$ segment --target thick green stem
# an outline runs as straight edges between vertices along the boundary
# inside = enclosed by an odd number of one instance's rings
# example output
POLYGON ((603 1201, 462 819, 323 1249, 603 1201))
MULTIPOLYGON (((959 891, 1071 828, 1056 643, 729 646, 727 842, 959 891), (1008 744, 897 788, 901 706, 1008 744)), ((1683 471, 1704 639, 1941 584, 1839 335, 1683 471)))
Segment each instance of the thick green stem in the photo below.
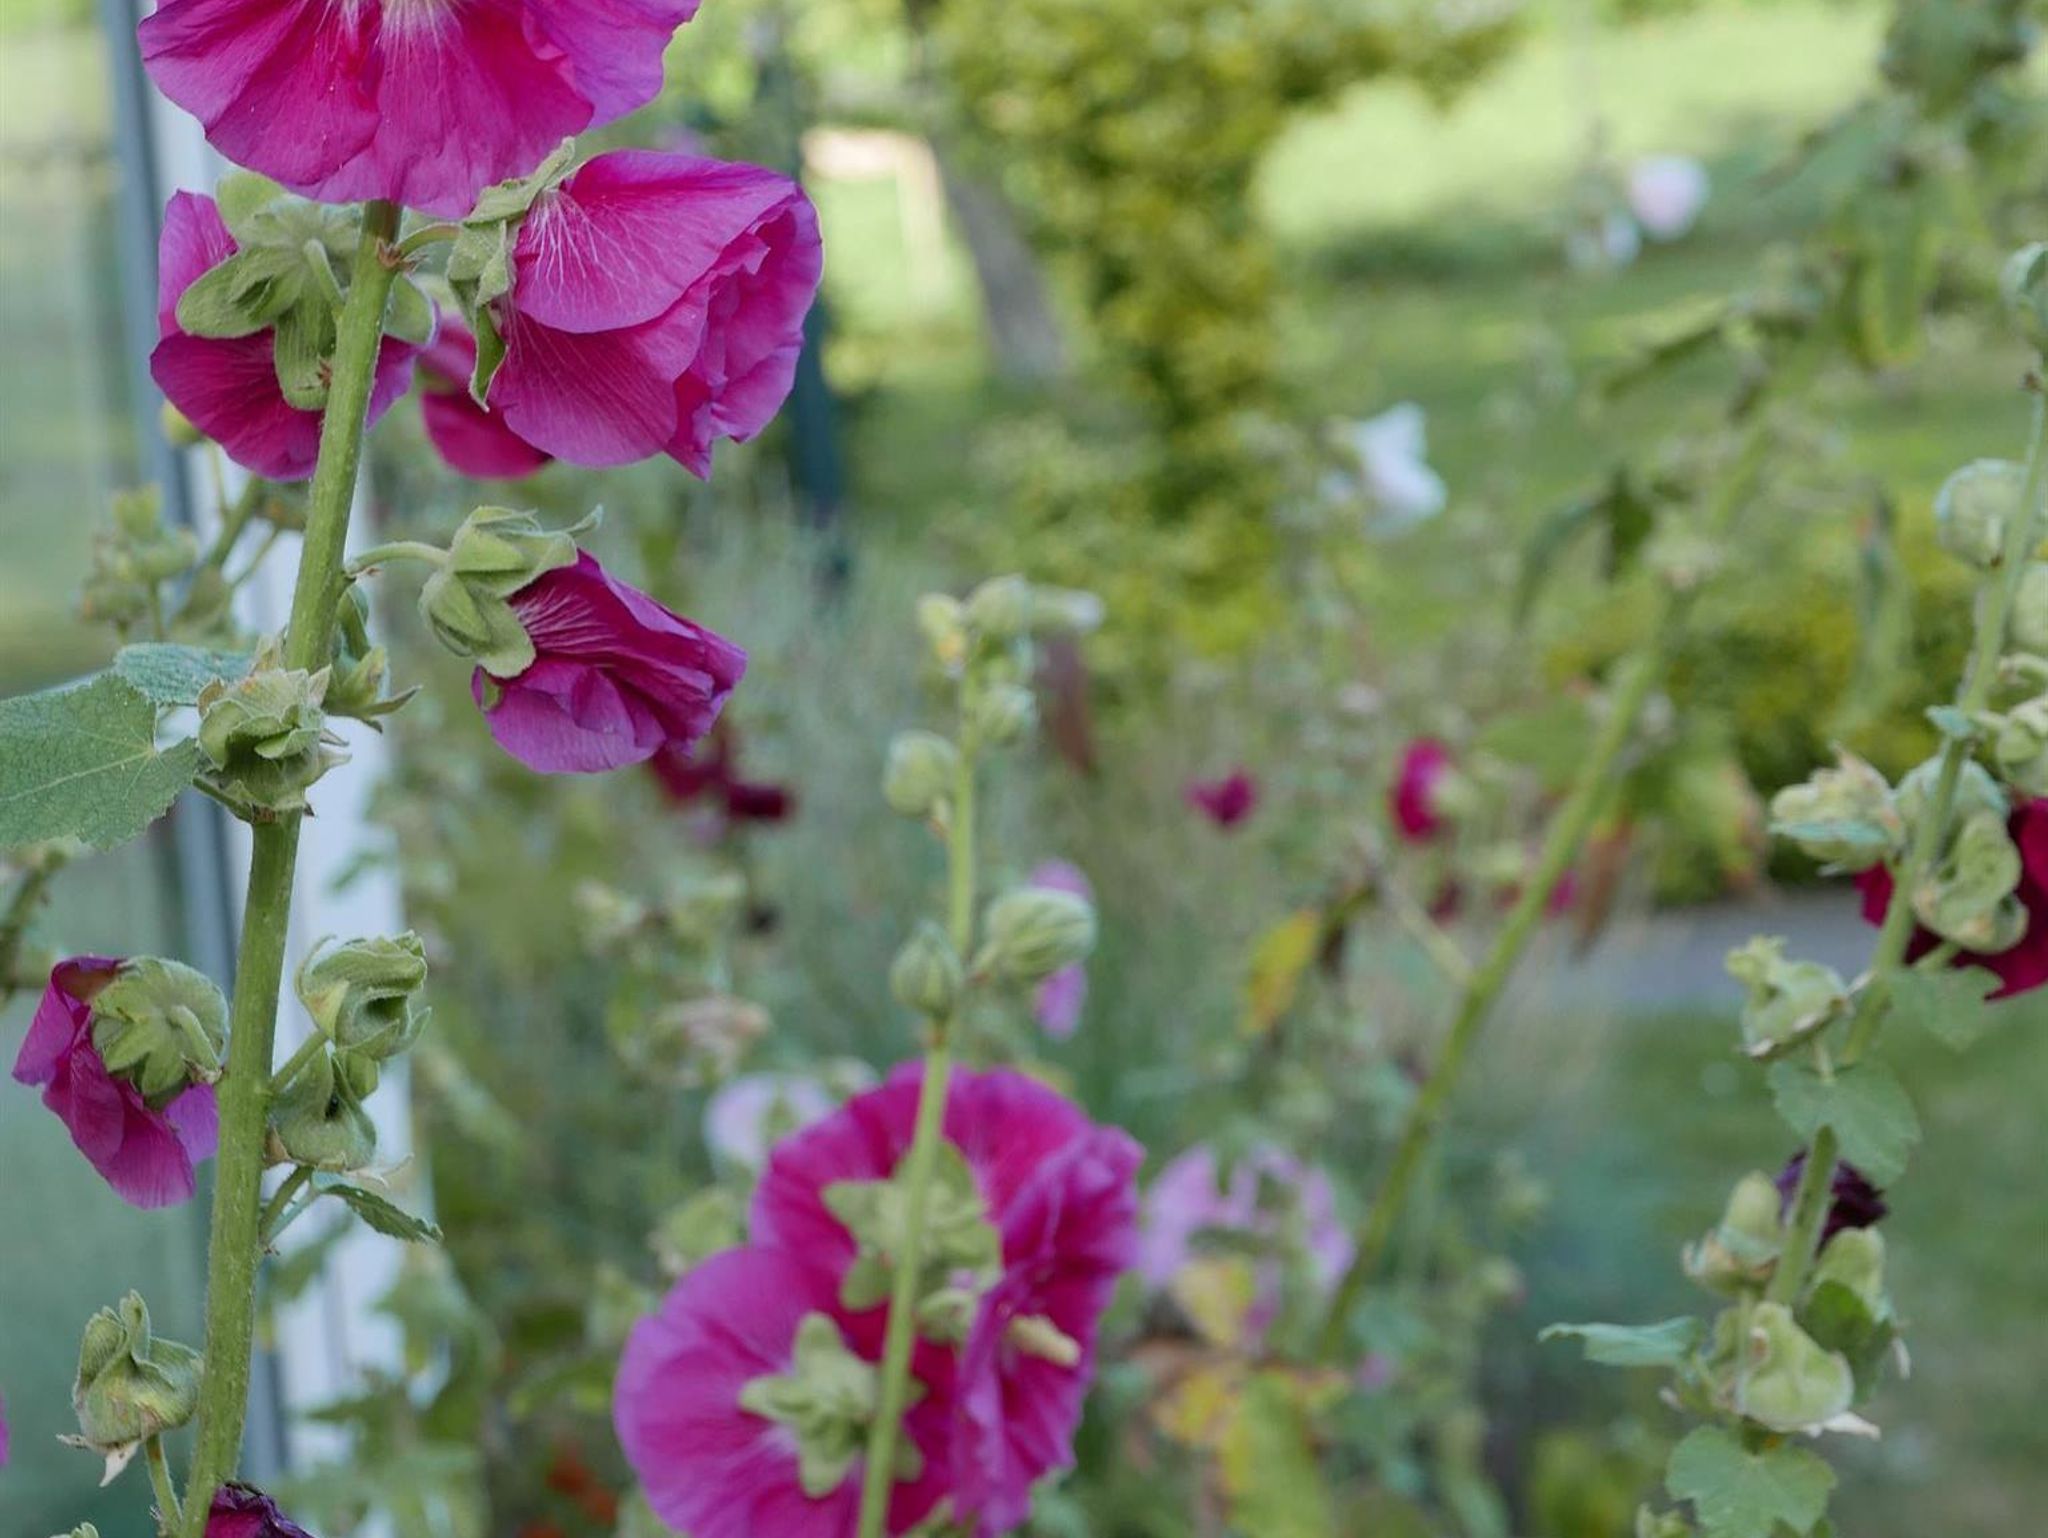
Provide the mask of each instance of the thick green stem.
MULTIPOLYGON (((858 1538, 885 1538, 903 1418, 908 1407, 911 1358, 916 1344, 916 1305, 926 1218, 943 1127, 951 1065, 951 1040, 959 1009, 957 1003, 951 1016, 932 1022, 932 1039, 926 1052, 912 1144, 906 1158, 908 1188, 903 1252, 895 1257, 876 1415, 868 1431, 858 1538)), ((975 763, 978 747, 966 703, 970 684, 964 681, 959 770, 948 823, 950 940, 958 956, 969 956, 973 943, 975 887, 975 763)))
POLYGON ((1682 595, 1671 597, 1653 635, 1627 665, 1606 720, 1565 803, 1551 823, 1534 872, 1489 951, 1464 988, 1441 1057, 1409 1111, 1391 1161, 1359 1235, 1354 1258, 1334 1293, 1324 1327, 1323 1347, 1330 1356, 1342 1351, 1350 1314, 1365 1287, 1378 1270, 1470 1054, 1520 958, 1541 923, 1557 886, 1580 852, 1612 790, 1640 718, 1659 681, 1685 603, 1682 595))
POLYGON ((1823 1126, 1816 1132, 1809 1148, 1799 1184, 1793 1198, 1785 1242, 1765 1293, 1768 1300, 1789 1305, 1796 1302, 1832 1200, 1833 1178, 1839 1153, 1838 1140, 1832 1128, 1823 1126))
MULTIPOLYGON (((253 847, 234 990, 228 1063, 218 1091, 220 1130, 208 1264, 204 1377, 181 1527, 183 1538, 203 1538, 214 1493, 238 1466, 251 1371, 257 1272, 261 1254, 261 1198, 276 1019, 283 971, 299 834, 297 815, 253 826, 253 847)), ((317 669, 327 661, 343 582, 342 566, 385 310, 396 272, 386 255, 399 218, 395 204, 367 204, 347 304, 342 313, 283 659, 288 668, 317 669)))

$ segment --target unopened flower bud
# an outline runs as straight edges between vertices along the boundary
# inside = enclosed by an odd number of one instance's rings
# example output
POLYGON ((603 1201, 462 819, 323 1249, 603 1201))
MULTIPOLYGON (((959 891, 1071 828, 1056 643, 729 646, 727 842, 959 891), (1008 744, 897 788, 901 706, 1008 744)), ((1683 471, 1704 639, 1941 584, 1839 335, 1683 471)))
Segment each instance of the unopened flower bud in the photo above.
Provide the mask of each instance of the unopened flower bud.
POLYGON ((375 1093, 381 1081, 380 1060, 366 1052, 348 1051, 335 1053, 335 1070, 339 1079, 345 1082, 347 1090, 359 1101, 365 1101, 375 1093))
POLYGON ((1013 746, 1027 737, 1035 726, 1037 718, 1036 700, 1031 690, 1021 684, 1003 683, 983 689, 976 694, 972 711, 974 729, 982 741, 996 747, 1013 746))
POLYGON ((2048 796, 2048 696, 2040 696, 2020 704, 2001 718, 1993 742, 1993 754, 2001 774, 2008 783, 2030 796, 2048 796))
POLYGON ((963 966, 959 956, 940 927, 927 920, 902 947, 891 966, 890 982, 893 995, 901 1005, 935 1021, 949 1016, 956 1005, 963 982, 963 966))
POLYGON ((2003 557, 2010 522, 2019 512, 2026 474, 2020 465, 2007 460, 1980 459, 1954 472, 1942 486, 1934 502, 1939 542, 1952 556, 1986 571, 1998 565, 2003 557))
POLYGON ((1727 1294, 1758 1286, 1768 1279, 1783 1245, 1780 1193, 1770 1175, 1752 1171, 1736 1184, 1718 1226, 1684 1254, 1685 1271, 1708 1289, 1727 1294))
POLYGON ((219 1079, 229 1017, 226 998, 211 980, 188 966, 162 958, 143 957, 126 960, 92 998, 92 1043, 109 1071, 133 1084, 154 1109, 162 1110, 193 1085, 219 1079))
POLYGON ((196 1411, 203 1368, 201 1355, 185 1345, 153 1337, 147 1305, 138 1293, 130 1291, 116 1307, 102 1309, 91 1318, 83 1335, 73 1397, 83 1445, 108 1454, 186 1424, 196 1411))
POLYGON ((1842 978, 1833 969, 1814 962, 1788 960, 1785 939, 1759 937, 1729 955, 1726 968, 1731 976, 1746 987, 1749 995, 1740 1019, 1746 1048, 1752 1056, 1766 1056, 1807 1038, 1840 1016, 1848 1006, 1848 992, 1842 978))
POLYGON ((2017 591, 2009 625, 2009 640, 2020 651, 2048 657, 2048 562, 2034 561, 2029 563, 2023 574, 2017 591))
POLYGON ((1074 893, 1028 886, 1002 895, 990 905, 986 917, 986 939, 978 964, 1011 981, 1033 985, 1061 969, 1086 959, 1096 940, 1096 917, 1091 903, 1074 893))
POLYGON ((967 635, 964 608, 958 600, 943 594, 926 594, 917 601, 916 621, 936 660, 946 669, 956 668, 966 659, 967 635))
POLYGON ((424 1027, 427 1011, 414 1009, 413 996, 423 985, 428 971, 422 943, 417 935, 409 932, 397 937, 366 938, 325 945, 310 955, 296 974, 297 995, 320 1031, 339 1048, 381 1062, 410 1048, 424 1027))
POLYGON ((1838 767, 1816 771, 1805 783, 1781 790, 1771 803, 1771 832, 1795 843, 1811 857, 1843 872, 1864 872, 1885 860, 1904 845, 1905 822, 1893 800, 1890 785, 1874 767, 1852 754, 1838 748, 1838 767))
POLYGON ((476 509, 455 533, 446 560, 430 576, 420 592, 420 612, 437 639, 457 655, 475 662, 494 677, 511 678, 524 671, 536 659, 533 644, 508 599, 546 572, 574 565, 578 555, 573 531, 547 531, 533 513, 486 507, 476 509))
POLYGON ((368 610, 359 585, 348 586, 338 612, 338 634, 324 706, 328 714, 372 723, 404 706, 419 690, 413 689, 395 697, 388 697, 389 657, 385 648, 372 644, 368 634, 368 610))
POLYGON ((326 728, 323 703, 330 675, 326 668, 316 673, 276 668, 273 657, 259 657, 257 669, 231 685, 215 679, 199 697, 199 745, 212 766, 209 778, 215 789, 247 816, 305 810, 307 790, 331 768, 347 760, 326 728))
POLYGON ((2021 249, 2010 258, 2003 270, 2001 288, 2006 303, 2024 338, 2038 350, 2048 354, 2048 243, 2036 242, 2021 249))
POLYGON ((960 757, 957 747, 945 738, 929 731, 914 729, 898 733, 890 743, 883 781, 883 796, 889 806, 902 815, 922 818, 929 817, 954 794, 960 769, 960 757))
POLYGON ((272 1131, 288 1160, 317 1170, 345 1173, 365 1168, 376 1155, 376 1132, 353 1081, 360 1081, 359 1071, 338 1071, 333 1054, 323 1050, 310 1057, 287 1083, 279 1087, 271 1112, 272 1131))
POLYGON ((970 628, 983 638, 998 642, 1013 641, 1029 634, 1033 617, 1033 589, 1021 575, 1006 575, 986 580, 970 594, 965 606, 965 618, 970 628))

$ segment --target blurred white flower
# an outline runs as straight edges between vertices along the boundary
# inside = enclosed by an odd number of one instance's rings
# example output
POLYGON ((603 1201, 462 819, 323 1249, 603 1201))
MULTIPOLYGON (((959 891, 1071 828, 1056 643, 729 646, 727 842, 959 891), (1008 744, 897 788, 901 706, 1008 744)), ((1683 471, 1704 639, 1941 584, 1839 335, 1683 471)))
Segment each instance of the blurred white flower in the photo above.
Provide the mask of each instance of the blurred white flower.
POLYGON ((1386 535, 1402 533, 1442 513, 1448 499, 1444 480, 1427 462, 1425 410, 1413 402, 1403 402, 1369 419, 1349 424, 1342 432, 1358 462, 1360 484, 1372 507, 1371 532, 1386 535))
POLYGON ((1699 161, 1690 157, 1667 155, 1647 157, 1636 162, 1628 173, 1626 187, 1628 204, 1641 228, 1652 240, 1671 241, 1686 235, 1696 223, 1708 199, 1711 185, 1709 174, 1699 161))
POLYGON ((820 1082, 803 1075, 775 1071, 736 1076, 711 1096, 702 1122, 706 1143, 715 1157, 747 1169, 760 1169, 775 1143, 831 1113, 836 1107, 835 1098, 820 1082))

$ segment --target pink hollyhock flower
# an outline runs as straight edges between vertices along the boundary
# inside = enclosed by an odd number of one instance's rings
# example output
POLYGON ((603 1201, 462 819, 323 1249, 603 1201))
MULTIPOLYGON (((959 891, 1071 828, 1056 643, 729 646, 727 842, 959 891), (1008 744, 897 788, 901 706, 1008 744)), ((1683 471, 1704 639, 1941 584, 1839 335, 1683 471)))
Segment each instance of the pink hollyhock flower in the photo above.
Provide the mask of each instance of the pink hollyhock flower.
POLYGON ((419 372, 422 378, 421 414, 428 437, 445 462, 458 473, 478 479, 518 479, 531 474, 550 462, 550 456, 526 443, 506 426, 501 415, 478 406, 468 391, 476 360, 476 341, 469 329, 458 321, 443 318, 434 341, 421 356, 419 372))
POLYGON ((803 321, 816 295, 823 259, 815 211, 794 181, 764 169, 653 151, 621 150, 597 156, 536 200, 513 245, 513 291, 494 311, 507 353, 488 391, 489 402, 521 440, 586 467, 618 465, 666 452, 700 477, 708 476, 715 439, 746 441, 766 427, 789 392, 803 341, 803 321))
POLYGON ((641 592, 610 577, 592 555, 581 551, 575 564, 543 573, 508 599, 537 652, 534 662, 513 678, 495 679, 478 667, 471 687, 498 744, 513 756, 539 772, 599 772, 645 761, 665 745, 694 743, 711 730, 725 701, 745 672, 746 653, 717 634, 675 614, 641 592))
POLYGON ((275 1502, 261 1491, 245 1484, 232 1483, 219 1487, 209 1511, 204 1538, 313 1538, 306 1530, 283 1515, 275 1502))
MULTIPOLYGON (((1317 1287, 1327 1293, 1351 1263, 1354 1242, 1337 1212, 1333 1186, 1325 1170, 1305 1164, 1277 1146, 1261 1144, 1236 1163, 1225 1180, 1215 1149, 1203 1142, 1188 1149, 1161 1169, 1146 1193, 1135 1271, 1152 1290, 1162 1292, 1199 1252, 1204 1234, 1230 1234, 1274 1243, 1284 1236, 1298 1236, 1317 1287), (1289 1202, 1282 1206, 1267 1199, 1268 1187, 1286 1190, 1289 1202)), ((1282 1279, 1278 1261, 1265 1261, 1259 1267, 1258 1293, 1248 1324, 1256 1336, 1269 1327, 1280 1306, 1282 1279)))
MULTIPOLYGON (((879 1361, 884 1314, 849 1319, 838 1303, 838 1276, 809 1258, 784 1250, 748 1247, 716 1255, 685 1274, 656 1313, 635 1326, 625 1346, 614 1388, 614 1422, 620 1443, 657 1517, 694 1538, 854 1538, 865 1460, 854 1456, 838 1483, 822 1493, 806 1493, 801 1478, 800 1441, 790 1426, 742 1406, 742 1393, 751 1382, 793 1376, 799 1327, 809 1314, 831 1319, 850 1355, 869 1364, 879 1361)), ((897 1482, 887 1530, 898 1535, 925 1519, 950 1487, 945 1429, 952 1415, 951 1366, 943 1352, 924 1346, 913 1359, 913 1374, 926 1390, 906 1417, 908 1436, 924 1460, 918 1477, 897 1482)))
POLYGON ((209 140, 226 158, 270 177, 297 193, 331 204, 386 198, 445 218, 467 214, 485 186, 530 173, 561 140, 618 118, 654 99, 663 84, 663 54, 674 32, 695 14, 698 0, 165 0, 138 28, 144 64, 160 91, 203 122, 209 140))
MULTIPOLYGON (((187 287, 239 250, 212 197, 180 191, 167 204, 159 255, 159 342, 150 357, 150 374, 169 402, 243 467, 270 480, 293 481, 309 477, 317 459, 321 412, 296 408, 287 401, 276 375, 272 329, 237 338, 206 338, 187 335, 177 321, 176 306, 187 287)), ((408 389, 417 346, 388 336, 382 342, 368 410, 371 425, 408 389)))
POLYGON ((43 1103, 63 1121, 80 1151, 123 1199, 141 1209, 159 1208, 188 1200, 195 1192, 194 1165, 215 1153, 218 1131, 215 1091, 207 1085, 188 1087, 161 1108, 151 1106, 135 1086, 110 1074, 91 1039, 91 1001, 121 965, 114 959, 82 955, 59 963, 53 970, 15 1064, 12 1076, 22 1084, 41 1087, 43 1103))
POLYGON ((1221 829, 1233 828, 1249 817, 1256 808, 1259 796, 1258 783, 1248 771, 1240 768, 1221 778, 1191 781, 1185 790, 1184 796, 1189 805, 1202 813, 1221 829))
MULTIPOLYGON (((960 1363, 959 1409, 952 1421, 955 1510, 985 1538, 1021 1522, 1033 1482, 1071 1462, 1071 1444, 1093 1368, 1096 1330, 1118 1275, 1129 1265, 1135 1242, 1135 1174, 1143 1152, 1121 1131, 1095 1127, 1076 1106, 1047 1087, 1014 1071, 958 1072, 950 1079, 942 1131, 963 1157, 1001 1240, 1001 1274, 979 1304, 960 1363)), ((776 1149, 755 1195, 750 1224, 753 1241, 816 1260, 837 1282, 857 1257, 857 1242, 825 1205, 823 1193, 834 1182, 888 1179, 910 1149, 923 1069, 914 1063, 776 1149)), ((887 1309, 878 1307, 867 1316, 884 1321, 887 1309)))
POLYGON ((1448 746, 1436 738, 1422 738, 1411 743, 1405 750, 1389 798, 1390 813, 1399 835, 1410 844, 1432 841, 1449 826, 1439 793, 1444 780, 1453 770, 1453 760, 1448 746))
POLYGON ((668 799, 681 806, 708 799, 716 802, 726 822, 781 822, 795 811, 795 795, 786 785, 746 779, 739 772, 738 732, 722 719, 708 737, 694 748, 677 745, 664 746, 648 763, 668 799))
MULTIPOLYGON (((2048 798, 2027 800, 2013 812, 2007 826, 2022 858, 2022 877, 2016 894, 2029 916, 2026 932, 2014 946, 1998 954, 1958 953, 1953 964, 1960 968, 1980 967, 1998 977, 2001 987, 1991 997, 2001 999, 2023 994, 2048 984, 2048 798)), ((1863 897, 1863 918, 1872 925, 1882 926, 1891 903, 1895 882, 1890 872, 1881 864, 1857 876, 1856 883, 1863 897)), ((1917 960, 1938 946, 1938 938, 1925 929, 1917 929, 1908 950, 1908 960, 1917 960)))
MULTIPOLYGON (((1034 993, 1033 1015, 1040 1028, 1054 1040, 1065 1041, 1075 1035, 1086 1000, 1088 983, 1085 965, 1077 962, 1053 973, 1040 983, 1034 993)), ((1093 901, 1093 890, 1084 872, 1068 862, 1056 860, 1041 863, 1030 874, 1027 885, 1064 892, 1093 901)))

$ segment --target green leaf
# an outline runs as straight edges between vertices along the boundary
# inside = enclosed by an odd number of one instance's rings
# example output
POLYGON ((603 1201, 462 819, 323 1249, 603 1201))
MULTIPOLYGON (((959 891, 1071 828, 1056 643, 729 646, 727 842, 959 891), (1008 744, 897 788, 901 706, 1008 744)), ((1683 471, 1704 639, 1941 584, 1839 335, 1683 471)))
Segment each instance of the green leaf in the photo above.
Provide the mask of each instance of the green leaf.
POLYGON ((1785 1445, 1757 1454, 1746 1451, 1734 1435, 1715 1426, 1693 1430, 1674 1450, 1667 1471, 1666 1488, 1674 1498, 1691 1502, 1707 1538, 1771 1538, 1781 1524, 1799 1535, 1809 1534, 1822 1517, 1836 1476, 1823 1459, 1800 1447, 1785 1445))
POLYGON ((435 1223, 406 1212, 385 1198, 367 1189, 344 1182, 323 1180, 317 1183, 319 1191, 342 1201, 368 1226, 380 1234, 412 1243, 440 1243, 443 1233, 435 1223))
POLYGON ((1809 1143, 1822 1127, 1833 1128, 1843 1156, 1880 1186, 1892 1183, 1904 1172, 1912 1146, 1920 1139, 1920 1128, 1911 1101, 1894 1072, 1882 1063, 1865 1063, 1824 1077, 1802 1063, 1781 1062, 1772 1069, 1769 1080, 1780 1116, 1809 1143))
POLYGON ((2002 1018, 1988 997, 2001 987, 1999 978, 1984 969, 1972 968, 1929 972, 1909 971, 1896 976, 1890 987, 1890 1013, 1895 1022, 1920 1026, 1956 1051, 1965 1050, 1996 1026, 2002 1018))
POLYGON ((144 642, 124 646, 115 656, 112 672, 158 706, 188 706, 196 704, 199 696, 211 682, 233 683, 248 675, 253 662, 248 654, 169 643, 144 642))
POLYGON ((433 306, 425 293, 410 276, 401 274, 393 285, 384 329, 389 336, 424 347, 433 336, 434 322, 433 306))
POLYGON ((162 750, 156 745, 156 707, 143 693, 113 674, 103 674, 84 684, 0 701, 0 849, 71 836, 102 850, 134 837, 165 812, 180 791, 190 784, 200 762, 196 743, 188 740, 162 750))
POLYGON ((1644 1326, 1627 1326, 1599 1323, 1551 1325, 1539 1333, 1539 1341, 1573 1337, 1582 1341, 1586 1360, 1599 1364, 1624 1367, 1678 1366, 1694 1351, 1705 1333, 1702 1321, 1692 1316, 1683 1316, 1644 1326))
POLYGON ((1218 1453, 1221 1479, 1232 1525, 1250 1538, 1336 1538, 1335 1512, 1314 1452, 1308 1419, 1297 1389, 1282 1372, 1266 1371, 1249 1378, 1218 1453))

